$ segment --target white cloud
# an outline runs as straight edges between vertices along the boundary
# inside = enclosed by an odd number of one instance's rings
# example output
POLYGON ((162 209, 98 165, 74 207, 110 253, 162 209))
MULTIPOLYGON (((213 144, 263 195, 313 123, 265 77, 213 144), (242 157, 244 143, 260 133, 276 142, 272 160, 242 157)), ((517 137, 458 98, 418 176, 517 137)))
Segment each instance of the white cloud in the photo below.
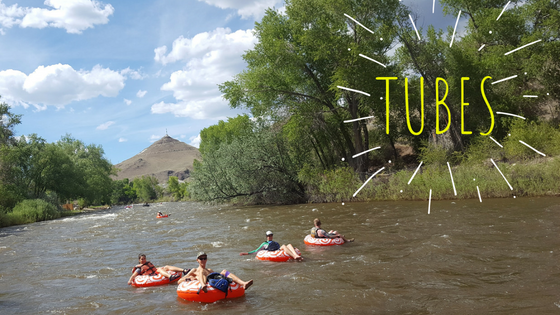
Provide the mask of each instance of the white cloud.
POLYGON ((136 96, 140 98, 144 97, 147 92, 148 91, 145 91, 139 90, 136 95, 136 96))
POLYGON ((107 68, 103 68, 99 65, 94 66, 91 71, 73 69, 70 65, 64 64, 57 64, 48 66, 40 66, 36 69, 31 74, 27 75, 20 71, 11 69, 0 71, 0 95, 16 104, 22 105, 26 107, 30 104, 34 105, 38 110, 46 109, 46 105, 53 105, 59 107, 63 107, 70 102, 84 100, 96 97, 100 95, 108 97, 115 97, 124 86, 125 78, 119 73, 107 68))
POLYGON ((15 4, 11 6, 7 6, 0 1, 0 30, 3 34, 3 28, 10 28, 14 25, 21 23, 21 19, 26 13, 26 9, 22 8, 15 4))
POLYGON ((143 79, 148 77, 148 75, 141 72, 141 70, 133 70, 129 67, 120 71, 120 73, 124 76, 125 76, 134 80, 143 80, 143 79))
POLYGON ((124 101, 127 105, 131 105, 132 101, 127 99, 124 99, 124 101))
POLYGON ((8 7, 0 2, 0 26, 6 28, 10 28, 14 25, 18 25, 23 28, 29 27, 41 29, 47 27, 64 28, 68 33, 81 34, 83 30, 94 27, 97 24, 107 24, 109 20, 108 17, 113 14, 114 8, 109 4, 105 5, 95 0, 45 0, 43 4, 51 8, 24 7, 20 7, 16 4, 8 7))
POLYGON ((120 142, 124 142, 129 141, 127 139, 123 138, 119 138, 118 142, 119 141, 120 142))
POLYGON ((193 136, 189 138, 190 142, 191 140, 190 145, 197 147, 198 149, 201 141, 201 139, 200 134, 196 135, 198 136, 193 136))
POLYGON ((164 64, 181 60, 189 60, 184 69, 172 73, 169 81, 162 86, 160 90, 172 91, 177 103, 166 103, 162 102, 152 105, 152 113, 171 113, 177 116, 204 119, 210 118, 225 119, 225 114, 228 108, 228 104, 222 97, 217 85, 229 80, 236 74, 242 71, 245 67, 245 63, 241 57, 244 52, 253 48, 257 41, 252 30, 241 30, 231 33, 230 29, 219 28, 212 32, 197 34, 191 39, 180 37, 174 41, 172 51, 165 56, 166 48, 155 50, 156 54, 155 59, 164 64))
POLYGON ((112 125, 116 123, 113 121, 109 121, 107 122, 106 122, 100 125, 95 129, 100 130, 105 130, 107 129, 112 125))
POLYGON ((151 135, 150 139, 149 140, 150 142, 154 142, 161 139, 162 137, 163 136, 155 135, 151 135))
POLYGON ((181 140, 182 139, 186 137, 186 135, 180 135, 181 140))
POLYGON ((223 9, 235 9, 240 16, 245 19, 252 16, 256 19, 262 18, 266 9, 270 7, 274 7, 277 3, 278 5, 284 2, 280 0, 198 0, 217 7, 223 9))
POLYGON ((224 111, 228 109, 227 103, 220 96, 215 98, 192 101, 181 101, 177 103, 166 103, 162 102, 152 105, 151 110, 152 114, 160 114, 171 113, 178 117, 188 117, 196 119, 226 119, 224 111))
POLYGON ((233 50, 237 54, 253 47, 257 40, 253 34, 253 30, 239 30, 231 34, 230 28, 217 28, 215 31, 199 33, 191 39, 181 36, 172 43, 172 50, 166 57, 167 46, 158 47, 154 50, 155 54, 154 60, 164 65, 178 61, 187 60, 190 58, 205 55, 216 51, 229 50, 233 50))

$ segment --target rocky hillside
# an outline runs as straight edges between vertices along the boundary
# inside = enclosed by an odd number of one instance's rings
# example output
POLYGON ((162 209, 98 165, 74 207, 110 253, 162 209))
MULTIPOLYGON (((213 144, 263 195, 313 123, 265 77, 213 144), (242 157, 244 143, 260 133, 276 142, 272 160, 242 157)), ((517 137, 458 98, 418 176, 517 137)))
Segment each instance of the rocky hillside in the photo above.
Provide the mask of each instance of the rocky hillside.
POLYGON ((177 176, 180 180, 184 180, 188 177, 193 168, 193 163, 194 159, 202 160, 198 149, 185 143, 170 137, 166 135, 138 154, 114 166, 120 170, 116 178, 120 180, 126 178, 132 179, 146 175, 154 176, 158 179, 159 183, 166 183, 170 176, 177 176))

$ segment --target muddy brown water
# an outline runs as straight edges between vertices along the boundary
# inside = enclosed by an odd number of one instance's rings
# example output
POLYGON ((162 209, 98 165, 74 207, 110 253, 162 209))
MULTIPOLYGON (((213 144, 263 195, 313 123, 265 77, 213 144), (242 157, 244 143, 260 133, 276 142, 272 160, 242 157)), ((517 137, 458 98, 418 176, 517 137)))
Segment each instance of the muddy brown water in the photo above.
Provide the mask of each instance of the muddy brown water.
POLYGON ((432 201, 430 215, 427 202, 386 202, 237 207, 233 206, 211 206, 198 203, 167 203, 130 209, 118 208, 51 221, 0 229, 0 314, 179 314, 203 312, 209 314, 319 314, 323 313, 348 314, 560 314, 560 207, 558 198, 519 198, 511 199, 432 201), (127 285, 131 267, 137 263, 137 255, 142 252, 157 266, 172 265, 187 268, 196 266, 195 254, 202 250, 208 253, 208 267, 218 271, 226 269, 245 280, 253 279, 254 283, 243 298, 224 300, 209 304, 187 302, 177 297, 175 285, 136 289, 127 285), (290 243, 301 250, 306 261, 279 263, 258 261, 252 256, 239 256, 240 252, 252 250, 265 240, 266 230, 274 231, 274 239, 282 244, 290 243), (353 243, 328 247, 306 246, 302 241, 318 216, 326 229, 335 229, 357 240, 353 243), (156 211, 172 214, 168 219, 155 219, 156 211))

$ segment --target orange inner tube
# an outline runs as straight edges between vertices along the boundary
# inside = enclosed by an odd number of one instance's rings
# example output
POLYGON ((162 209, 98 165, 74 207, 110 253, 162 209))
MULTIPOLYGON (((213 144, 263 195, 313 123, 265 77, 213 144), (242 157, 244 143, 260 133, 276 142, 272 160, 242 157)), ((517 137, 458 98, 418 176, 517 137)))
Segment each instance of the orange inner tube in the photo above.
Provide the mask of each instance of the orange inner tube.
POLYGON ((201 291, 197 294, 202 284, 197 280, 194 281, 188 281, 180 283, 177 289, 177 294, 179 297, 188 301, 198 302, 211 303, 224 299, 228 299, 240 297, 244 295, 245 291, 242 286, 234 282, 231 283, 228 290, 227 297, 226 293, 208 285, 207 286, 207 292, 201 291))
POLYGON ((167 215, 159 216, 158 214, 157 218, 166 218, 169 216, 167 215))
POLYGON ((315 238, 310 235, 307 235, 304 239, 304 243, 307 245, 328 246, 336 245, 340 245, 344 244, 344 240, 341 238, 335 238, 331 239, 327 238, 315 238))
MULTIPOLYGON (((180 277, 178 277, 173 281, 169 281, 169 278, 162 276, 164 275, 158 274, 154 274, 150 275, 140 275, 134 278, 133 283, 132 281, 132 286, 141 287, 146 287, 162 285, 178 281, 180 277)), ((170 271, 169 274, 171 275, 176 274, 179 272, 170 271)))
MULTIPOLYGON (((287 261, 293 258, 290 256, 282 250, 272 251, 271 251, 262 250, 257 253, 256 258, 260 260, 265 260, 279 262, 283 262, 287 261)), ((301 253, 298 248, 294 248, 297 254, 301 256, 301 253)))

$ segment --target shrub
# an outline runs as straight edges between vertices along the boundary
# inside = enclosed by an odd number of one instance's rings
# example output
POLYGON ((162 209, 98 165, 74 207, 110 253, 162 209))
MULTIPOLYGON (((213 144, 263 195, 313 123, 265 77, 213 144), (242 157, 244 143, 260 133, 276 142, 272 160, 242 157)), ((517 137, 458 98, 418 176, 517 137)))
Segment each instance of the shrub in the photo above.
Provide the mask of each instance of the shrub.
POLYGON ((85 198, 79 198, 78 201, 78 205, 80 209, 82 209, 88 206, 89 205, 85 198))
POLYGON ((325 170, 313 169, 307 165, 298 173, 298 179, 306 185, 306 192, 310 198, 309 201, 314 202, 340 202, 346 200, 350 200, 355 191, 355 187, 360 185, 361 181, 359 179, 357 174, 349 167, 343 167, 331 170, 325 170))
POLYGON ((503 148, 498 145, 488 136, 476 136, 470 143, 464 154, 464 161, 471 165, 480 163, 487 160, 491 158, 495 160, 502 160, 505 156, 503 148))
POLYGON ((39 221, 55 219, 60 217, 60 212, 58 211, 56 206, 43 200, 39 199, 29 199, 21 202, 16 205, 11 213, 8 214, 8 215, 12 221, 12 224, 22 224, 35 222, 39 221))
POLYGON ((432 165, 444 165, 448 162, 447 150, 440 146, 437 146, 432 144, 428 144, 420 149, 419 159, 425 163, 423 164, 432 165))
POLYGON ((520 142, 520 140, 548 156, 560 154, 560 132, 549 124, 532 122, 528 123, 522 120, 516 120, 512 125, 509 134, 512 135, 505 138, 504 145, 504 150, 507 158, 513 160, 522 160, 537 157, 541 156, 540 155, 520 142))

